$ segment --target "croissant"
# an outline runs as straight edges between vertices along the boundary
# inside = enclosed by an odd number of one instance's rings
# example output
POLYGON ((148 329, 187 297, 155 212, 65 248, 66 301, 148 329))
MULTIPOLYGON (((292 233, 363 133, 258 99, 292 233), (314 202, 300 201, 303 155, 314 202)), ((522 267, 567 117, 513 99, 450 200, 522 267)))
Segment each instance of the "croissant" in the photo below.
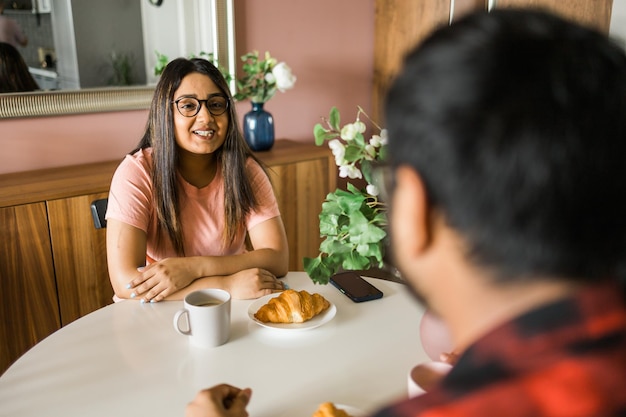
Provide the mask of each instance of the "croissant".
POLYGON ((301 323, 307 321, 329 308, 330 304, 322 295, 316 293, 311 294, 304 290, 300 291, 290 289, 284 291, 278 296, 270 299, 268 303, 262 306, 254 315, 255 318, 264 323, 270 322, 275 323, 301 323))
POLYGON ((352 417, 342 409, 335 408, 337 407, 334 404, 330 402, 322 403, 312 416, 313 417, 352 417))

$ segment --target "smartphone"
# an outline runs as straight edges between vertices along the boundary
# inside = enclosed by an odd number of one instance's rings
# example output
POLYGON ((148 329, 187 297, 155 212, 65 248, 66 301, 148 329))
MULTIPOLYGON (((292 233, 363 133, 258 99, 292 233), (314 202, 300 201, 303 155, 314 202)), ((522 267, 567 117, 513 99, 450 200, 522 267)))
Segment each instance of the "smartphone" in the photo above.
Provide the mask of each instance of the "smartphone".
POLYGON ((331 283, 354 302, 363 302, 382 298, 383 294, 380 290, 356 273, 349 271, 338 273, 329 278, 331 283))

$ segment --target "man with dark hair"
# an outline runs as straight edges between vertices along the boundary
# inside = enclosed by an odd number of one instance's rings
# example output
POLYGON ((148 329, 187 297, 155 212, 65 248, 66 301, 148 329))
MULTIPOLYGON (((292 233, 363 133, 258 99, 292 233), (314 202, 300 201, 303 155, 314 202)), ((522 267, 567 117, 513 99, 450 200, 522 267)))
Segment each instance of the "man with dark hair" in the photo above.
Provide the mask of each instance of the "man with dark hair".
POLYGON ((378 416, 626 416, 626 313, 623 280, 626 255, 626 55, 603 35, 541 12, 502 10, 476 14, 435 33, 406 58, 405 66, 388 95, 386 112, 394 187, 391 191, 391 234, 396 264, 420 298, 447 323, 460 356, 457 363, 434 391, 384 410, 378 416))
MULTIPOLYGON (((436 32, 407 56, 404 68, 389 93, 386 109, 390 157, 390 232, 395 263, 417 296, 446 322, 458 352, 457 362, 432 391, 381 410, 377 417, 538 416, 626 416, 626 296, 623 278, 626 270, 626 54, 603 35, 539 11, 499 10, 474 14, 436 32)), ((201 392, 187 409, 188 415, 243 416, 251 392, 223 385, 201 392)))

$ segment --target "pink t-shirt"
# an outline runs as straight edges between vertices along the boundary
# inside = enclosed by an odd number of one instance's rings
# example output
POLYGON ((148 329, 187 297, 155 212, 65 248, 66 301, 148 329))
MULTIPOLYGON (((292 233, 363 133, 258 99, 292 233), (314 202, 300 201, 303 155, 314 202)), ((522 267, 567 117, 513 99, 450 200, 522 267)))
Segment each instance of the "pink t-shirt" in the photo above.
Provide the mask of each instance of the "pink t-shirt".
MULTIPOLYGON (((152 149, 148 148, 126 156, 117 169, 112 180, 109 196, 106 218, 118 220, 147 232, 147 258, 149 262, 177 256, 167 236, 162 233, 165 243, 158 249, 156 243, 157 218, 156 209, 152 203, 153 190, 151 177, 152 167, 152 149)), ((180 217, 182 224, 185 256, 215 256, 239 254, 245 251, 245 234, 243 230, 229 247, 223 248, 224 218, 224 191, 222 174, 219 168, 211 183, 200 189, 186 182, 179 173, 178 184, 181 190, 180 217)), ((280 214, 270 181, 262 169, 253 159, 248 159, 246 167, 259 207, 250 212, 246 219, 245 229, 249 230, 263 221, 279 216, 280 214)))

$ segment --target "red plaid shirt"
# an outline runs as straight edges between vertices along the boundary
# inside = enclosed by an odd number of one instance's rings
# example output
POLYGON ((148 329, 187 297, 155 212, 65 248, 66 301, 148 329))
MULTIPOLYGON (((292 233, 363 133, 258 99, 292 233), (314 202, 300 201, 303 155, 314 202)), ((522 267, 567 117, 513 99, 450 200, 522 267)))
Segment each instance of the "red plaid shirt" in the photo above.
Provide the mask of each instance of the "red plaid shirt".
POLYGON ((539 416, 556 417, 626 416, 626 308, 621 287, 610 285, 586 288, 575 297, 550 304, 525 314, 489 333, 464 352, 455 366, 436 389, 428 393, 381 410, 375 417, 462 417, 472 416, 535 417, 539 416))

